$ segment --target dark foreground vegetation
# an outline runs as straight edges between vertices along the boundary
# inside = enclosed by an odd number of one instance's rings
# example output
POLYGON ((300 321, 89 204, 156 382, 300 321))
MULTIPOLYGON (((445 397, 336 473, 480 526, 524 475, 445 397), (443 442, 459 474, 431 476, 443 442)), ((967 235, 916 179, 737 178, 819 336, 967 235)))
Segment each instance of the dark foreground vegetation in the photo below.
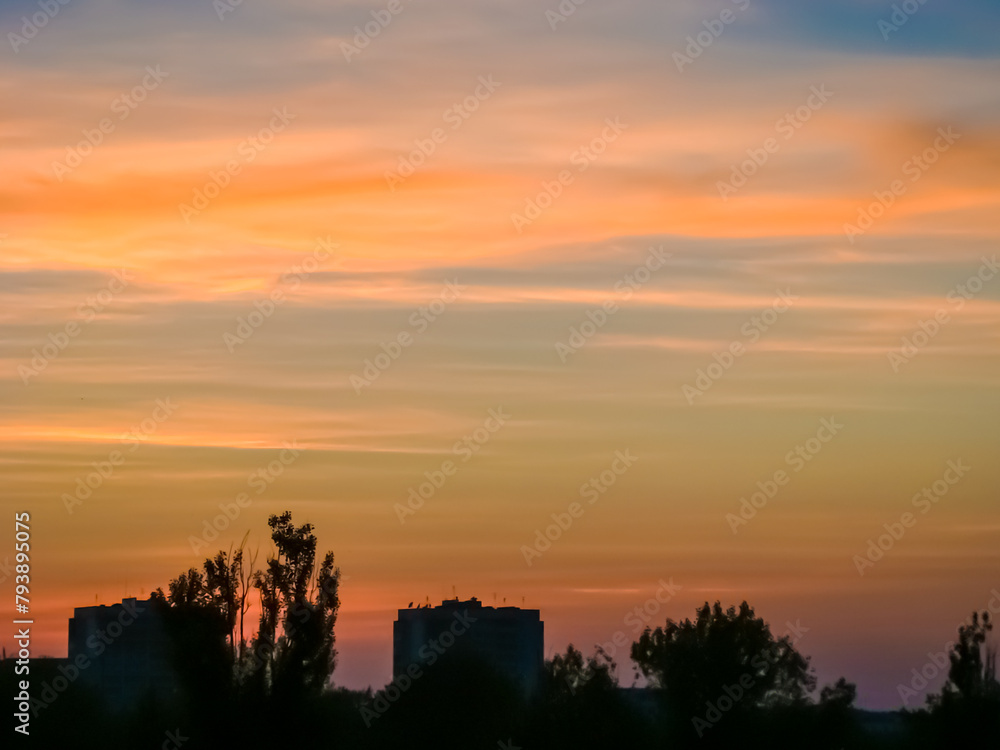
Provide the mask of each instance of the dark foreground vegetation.
MULTIPOLYGON (((316 563, 316 539, 309 524, 296 528, 287 513, 269 520, 276 552, 260 570, 242 548, 223 552, 181 575, 153 597, 168 639, 171 680, 121 706, 112 706, 85 676, 67 680, 64 660, 34 660, 32 669, 33 715, 29 740, 16 735, 11 745, 63 750, 94 748, 193 750, 204 748, 430 748, 556 750, 563 748, 809 748, 817 750, 934 749, 1000 746, 1000 689, 988 637, 993 626, 988 613, 976 614, 961 628, 951 653, 948 683, 921 711, 874 714, 855 709, 855 686, 843 679, 819 689, 809 664, 788 635, 777 638, 747 603, 725 609, 718 603, 698 608, 694 618, 646 630, 632 646, 630 656, 650 688, 619 688, 612 661, 599 651, 589 658, 572 646, 546 663, 540 689, 526 696, 486 665, 446 654, 412 680, 401 679, 376 692, 330 688, 336 657, 334 631, 339 605, 339 576, 332 553, 316 563), (251 595, 260 601, 261 615, 250 637, 245 620, 251 595)), ((13 660, 7 659, 0 674, 4 695, 16 695, 13 660)))

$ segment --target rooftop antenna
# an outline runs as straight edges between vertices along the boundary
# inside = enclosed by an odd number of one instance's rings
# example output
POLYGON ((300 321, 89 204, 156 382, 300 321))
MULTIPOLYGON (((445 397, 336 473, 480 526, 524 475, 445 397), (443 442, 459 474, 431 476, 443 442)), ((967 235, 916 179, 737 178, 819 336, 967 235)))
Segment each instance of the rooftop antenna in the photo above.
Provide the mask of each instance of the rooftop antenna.
POLYGON ((452 588, 453 597, 457 600, 456 588, 454 584, 453 583, 452 588))

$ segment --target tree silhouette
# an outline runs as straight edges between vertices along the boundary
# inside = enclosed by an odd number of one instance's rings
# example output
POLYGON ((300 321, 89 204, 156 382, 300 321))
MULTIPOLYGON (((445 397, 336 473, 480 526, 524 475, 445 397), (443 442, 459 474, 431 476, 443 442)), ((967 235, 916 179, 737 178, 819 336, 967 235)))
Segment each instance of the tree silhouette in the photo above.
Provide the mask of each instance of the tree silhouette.
POLYGON ((567 700, 578 692, 588 688, 592 691, 612 691, 619 685, 615 673, 615 664, 602 649, 598 648, 594 656, 587 658, 570 643, 565 654, 555 654, 551 660, 545 662, 545 677, 548 690, 552 698, 567 700))
MULTIPOLYGON (((225 612, 217 604, 218 594, 208 587, 208 576, 195 568, 191 568, 169 582, 167 596, 160 588, 153 592, 151 598, 169 645, 166 656, 173 679, 169 681, 175 693, 170 708, 179 712, 185 726, 205 737, 222 740, 219 727, 212 714, 229 715, 233 695, 233 653, 227 642, 229 627, 225 612)), ((140 706, 136 716, 143 714, 155 715, 158 707, 151 705, 140 706)), ((205 560, 206 571, 211 561, 205 560)))
POLYGON ((1000 684, 997 680, 996 665, 996 650, 988 641, 993 628, 989 611, 973 612, 969 621, 959 627, 959 638, 949 654, 950 666, 948 679, 940 694, 929 696, 928 703, 933 708, 954 704, 985 700, 1000 701, 1000 684))
POLYGON ((839 711, 843 711, 853 707, 857 694, 856 684, 850 683, 842 676, 833 686, 826 686, 821 690, 820 699, 820 705, 829 709, 839 711))
POLYGON ((996 651, 988 640, 994 625, 988 611, 981 613, 974 611, 969 621, 959 627, 959 636, 949 655, 951 663, 947 682, 939 694, 929 696, 927 701, 942 741, 946 738, 952 747, 992 738, 994 745, 1000 737, 1000 684, 997 680, 996 667, 996 651))
POLYGON ((180 574, 177 579, 172 579, 168 585, 168 595, 164 598, 162 589, 158 589, 153 594, 159 594, 158 598, 165 599, 172 606, 205 606, 208 602, 208 595, 203 574, 197 569, 192 567, 187 571, 180 574))
POLYGON ((225 623, 228 640, 233 659, 237 660, 242 656, 245 639, 243 627, 243 618, 249 608, 247 600, 250 589, 250 578, 255 555, 250 559, 248 568, 245 551, 246 535, 238 548, 219 551, 214 558, 205 558, 202 571, 192 567, 168 583, 168 594, 164 595, 161 588, 153 594, 175 607, 188 606, 207 607, 214 611, 225 623), (240 639, 235 638, 237 622, 240 629, 240 639))
POLYGON ((652 687, 659 689, 673 734, 690 739, 700 738, 720 724, 731 725, 752 709, 804 705, 817 684, 807 659, 796 650, 789 636, 774 638, 766 622, 744 601, 738 610, 732 606, 723 611, 720 601, 711 606, 707 603, 697 610, 695 619, 677 622, 668 619, 665 626, 645 630, 631 648, 631 657, 652 687))
POLYGON ((255 573, 254 584, 260 594, 261 616, 253 651, 263 662, 263 669, 259 671, 265 689, 274 693, 293 697, 303 693, 318 694, 326 685, 335 665, 334 628, 340 603, 338 597, 340 572, 334 565, 334 553, 328 552, 317 569, 315 561, 317 541, 311 523, 295 528, 289 511, 282 514, 270 516, 268 522, 277 554, 267 560, 267 569, 255 573))
POLYGON ((238 613, 238 580, 239 566, 242 559, 243 550, 239 549, 235 553, 219 551, 215 558, 206 559, 204 563, 205 577, 205 586, 208 591, 209 604, 219 612, 225 622, 229 635, 229 641, 232 654, 235 660, 238 654, 236 639, 236 625, 238 613))
MULTIPOLYGON (((269 517, 268 523, 276 550, 264 570, 255 570, 256 553, 249 555, 245 552, 246 535, 238 548, 219 551, 214 557, 205 559, 202 571, 192 567, 169 582, 167 595, 157 588, 152 597, 176 612, 171 619, 175 643, 181 643, 181 650, 195 648, 213 633, 228 647, 231 675, 237 685, 262 697, 266 695, 284 696, 290 700, 307 695, 318 695, 327 683, 335 665, 334 628, 339 608, 339 569, 334 568, 334 554, 328 551, 318 568, 316 564, 316 540, 311 523, 296 527, 289 512, 269 517), (259 626, 249 650, 243 620, 249 609, 248 597, 253 588, 260 594, 261 612, 259 626)), ((215 665, 219 656, 212 651, 215 665)))
POLYGON ((530 717, 529 735, 533 746, 553 749, 570 748, 577 750, 592 748, 647 746, 649 738, 646 734, 647 723, 634 707, 629 706, 619 687, 613 660, 599 646, 593 656, 586 657, 570 643, 565 654, 556 654, 545 663, 540 694, 534 700, 530 717))

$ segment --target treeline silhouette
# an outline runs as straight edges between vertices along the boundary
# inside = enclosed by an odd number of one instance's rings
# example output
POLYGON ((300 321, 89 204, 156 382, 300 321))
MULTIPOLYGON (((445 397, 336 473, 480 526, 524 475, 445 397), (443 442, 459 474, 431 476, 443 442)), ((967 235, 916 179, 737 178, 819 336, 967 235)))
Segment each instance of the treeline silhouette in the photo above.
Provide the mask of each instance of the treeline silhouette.
MULTIPOLYGON (((619 687, 614 661, 599 648, 589 657, 573 646, 545 662, 540 689, 526 696, 488 665, 446 653, 412 680, 391 683, 381 690, 353 691, 331 686, 337 656, 334 633, 339 606, 340 573, 330 552, 318 563, 312 525, 294 526, 289 511, 268 520, 275 552, 260 569, 243 542, 186 571, 151 596, 165 627, 175 678, 171 700, 138 695, 130 708, 114 711, 79 679, 33 717, 30 746, 44 748, 128 748, 132 749, 263 748, 517 748, 546 750, 637 747, 698 748, 933 749, 1000 745, 1000 694, 989 612, 977 613, 959 630, 943 692, 929 697, 925 709, 879 714, 855 709, 856 687, 843 678, 819 690, 809 660, 798 651, 791 635, 777 637, 747 603, 724 609, 719 602, 698 608, 694 617, 643 631, 629 655, 649 687, 619 687), (260 605, 260 619, 250 635, 245 620, 254 594, 260 605)), ((41 660, 33 662, 32 685, 55 678, 56 668, 41 660)), ((13 660, 7 659, 2 670, 5 694, 14 695, 13 660)))

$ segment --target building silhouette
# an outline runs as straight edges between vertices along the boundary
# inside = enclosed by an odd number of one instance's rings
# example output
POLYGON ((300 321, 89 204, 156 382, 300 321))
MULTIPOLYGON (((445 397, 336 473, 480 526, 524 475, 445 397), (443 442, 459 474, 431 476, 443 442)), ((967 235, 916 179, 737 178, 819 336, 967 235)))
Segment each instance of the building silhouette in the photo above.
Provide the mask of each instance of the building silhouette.
POLYGON ((511 606, 496 607, 484 606, 476 597, 462 602, 456 597, 437 606, 400 609, 393 628, 393 679, 403 675, 414 665, 418 667, 431 664, 444 655, 480 661, 492 667, 529 695, 539 687, 544 658, 544 624, 537 609, 523 609, 511 606))
POLYGON ((113 710, 131 709, 142 697, 151 696, 158 701, 168 699, 176 690, 176 679, 170 663, 171 644, 161 615, 153 600, 127 598, 118 604, 75 608, 68 624, 68 660, 80 669, 80 683, 99 693, 113 710))

